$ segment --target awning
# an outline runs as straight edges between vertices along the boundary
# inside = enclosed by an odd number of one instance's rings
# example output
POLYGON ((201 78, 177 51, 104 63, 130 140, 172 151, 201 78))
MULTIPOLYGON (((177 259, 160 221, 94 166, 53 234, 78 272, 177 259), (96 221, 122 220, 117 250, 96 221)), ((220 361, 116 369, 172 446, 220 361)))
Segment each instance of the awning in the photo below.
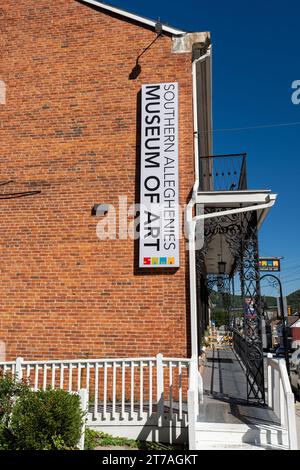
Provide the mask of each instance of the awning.
MULTIPOLYGON (((270 209, 274 205, 277 195, 268 190, 244 190, 242 191, 216 191, 198 192, 196 200, 198 217, 209 222, 215 217, 220 220, 220 216, 238 214, 250 210, 257 210, 257 227, 260 228, 270 209), (205 214, 206 209, 209 209, 209 213, 205 214)), ((209 241, 205 256, 205 261, 207 272, 211 274, 218 274, 218 264, 221 260, 226 263, 226 274, 231 274, 235 263, 235 259, 226 240, 226 235, 219 230, 209 241)), ((225 218, 218 223, 223 226, 230 225, 230 217, 225 218)))

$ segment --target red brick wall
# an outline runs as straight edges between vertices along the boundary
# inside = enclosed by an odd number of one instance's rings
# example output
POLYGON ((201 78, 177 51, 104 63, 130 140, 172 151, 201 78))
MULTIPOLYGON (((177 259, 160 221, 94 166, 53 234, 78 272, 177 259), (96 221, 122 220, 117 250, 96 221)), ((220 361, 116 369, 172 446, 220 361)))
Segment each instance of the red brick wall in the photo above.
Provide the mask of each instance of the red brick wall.
POLYGON ((290 329, 292 334, 292 339, 295 340, 300 340, 300 327, 295 327, 290 329))
POLYGON ((6 342, 7 358, 22 356, 28 359, 134 356, 154 355, 159 352, 171 356, 189 355, 188 254, 185 250, 185 241, 181 242, 181 266, 179 270, 150 273, 136 269, 138 263, 136 245, 132 240, 100 241, 96 235, 97 218, 91 216, 91 207, 97 203, 118 204, 118 195, 126 195, 130 204, 137 201, 137 184, 139 172, 137 153, 137 96, 143 83, 175 81, 179 82, 180 172, 180 204, 186 204, 193 182, 193 146, 191 54, 172 54, 170 36, 160 37, 141 59, 142 72, 136 80, 127 79, 138 56, 156 36, 152 30, 107 14, 72 0, 6 0, 0 7, 0 46, 1 54, 0 79, 5 81, 7 88, 7 104, 0 106, 0 182, 14 180, 10 184, 0 187, 0 194, 37 190, 42 194, 0 201, 1 220, 0 249, 0 339, 6 342))

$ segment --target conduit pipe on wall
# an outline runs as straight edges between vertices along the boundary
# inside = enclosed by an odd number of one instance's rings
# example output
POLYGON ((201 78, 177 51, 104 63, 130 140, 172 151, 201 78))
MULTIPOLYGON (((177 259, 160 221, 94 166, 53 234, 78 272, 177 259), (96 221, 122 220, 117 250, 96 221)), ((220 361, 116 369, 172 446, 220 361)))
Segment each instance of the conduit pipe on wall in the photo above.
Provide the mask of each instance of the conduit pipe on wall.
POLYGON ((190 318, 191 340, 191 355, 198 355, 198 345, 197 322, 196 273, 195 250, 195 234, 196 224, 193 223, 193 212, 199 187, 199 143, 198 120, 197 91, 197 63, 205 60, 211 56, 211 46, 209 46, 206 53, 193 61, 192 66, 193 94, 193 117, 194 139, 194 160, 195 180, 192 193, 192 197, 187 206, 186 213, 186 220, 189 243, 189 269, 190 291, 190 318))

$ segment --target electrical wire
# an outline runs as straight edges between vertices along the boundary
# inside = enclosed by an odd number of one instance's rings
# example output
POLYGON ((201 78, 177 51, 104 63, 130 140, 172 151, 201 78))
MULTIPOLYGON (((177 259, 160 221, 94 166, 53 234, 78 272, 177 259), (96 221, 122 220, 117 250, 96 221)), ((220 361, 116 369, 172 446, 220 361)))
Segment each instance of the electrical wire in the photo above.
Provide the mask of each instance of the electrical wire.
POLYGON ((298 275, 300 275, 300 270, 298 269, 294 271, 288 272, 284 275, 280 276, 281 280, 286 280, 290 278, 294 277, 298 275))
MULTIPOLYGON (((6 193, 0 194, 0 200, 6 200, 24 197, 40 194, 41 192, 40 190, 36 190, 34 191, 27 191, 11 193, 6 193)), ((7 180, 9 181, 0 182, 0 186, 8 185, 8 184, 16 182, 13 180, 7 180)))
POLYGON ((289 272, 284 275, 283 275, 279 277, 283 280, 289 278, 290 278, 297 275, 298 274, 300 274, 300 270, 298 268, 297 270, 290 272, 289 272))
POLYGON ((30 196, 34 195, 39 194, 42 192, 40 191, 29 191, 27 192, 13 193, 0 195, 0 200, 5 200, 18 198, 30 196))
POLYGON ((15 182, 14 180, 8 180, 10 181, 5 181, 0 183, 0 186, 2 186, 15 182))
POLYGON ((295 126, 300 125, 300 121, 296 121, 296 122, 285 123, 271 124, 252 126, 243 127, 235 128, 216 128, 218 129, 199 131, 199 133, 201 133, 208 134, 216 132, 229 132, 247 130, 263 129, 272 128, 284 127, 295 126))
POLYGON ((300 277, 298 278, 289 280, 284 282, 284 284, 287 284, 293 282, 300 281, 300 277))

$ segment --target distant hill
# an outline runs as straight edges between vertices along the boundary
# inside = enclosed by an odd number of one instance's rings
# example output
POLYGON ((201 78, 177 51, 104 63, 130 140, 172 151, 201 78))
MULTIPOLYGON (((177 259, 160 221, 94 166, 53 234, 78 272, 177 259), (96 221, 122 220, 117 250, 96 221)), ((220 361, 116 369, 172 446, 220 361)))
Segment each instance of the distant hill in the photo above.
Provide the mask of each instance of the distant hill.
MULTIPOLYGON (((293 312, 300 311, 300 289, 292 293, 287 296, 287 300, 288 306, 292 307, 293 312)), ((211 298, 212 302, 216 305, 215 309, 223 309, 222 296, 218 292, 214 291, 211 294, 211 298)), ((277 305, 277 301, 276 297, 267 296, 263 296, 263 298, 266 303, 268 307, 273 307, 277 305)), ((235 295, 232 299, 233 307, 236 308, 242 307, 243 303, 241 296, 235 295)))
POLYGON ((287 296, 288 305, 292 307, 293 311, 293 312, 300 311, 300 289, 292 293, 287 296))
MULTIPOLYGON (((214 308, 219 309, 223 309, 223 303, 221 294, 215 291, 212 291, 211 295, 211 299, 212 303, 217 307, 214 308)), ((234 295, 236 296, 231 296, 231 303, 233 308, 242 308, 244 302, 243 301, 241 296, 239 295, 234 295)), ((266 302, 267 306, 272 307, 276 306, 277 304, 276 298, 274 297, 267 296, 263 296, 264 302, 266 302)))

